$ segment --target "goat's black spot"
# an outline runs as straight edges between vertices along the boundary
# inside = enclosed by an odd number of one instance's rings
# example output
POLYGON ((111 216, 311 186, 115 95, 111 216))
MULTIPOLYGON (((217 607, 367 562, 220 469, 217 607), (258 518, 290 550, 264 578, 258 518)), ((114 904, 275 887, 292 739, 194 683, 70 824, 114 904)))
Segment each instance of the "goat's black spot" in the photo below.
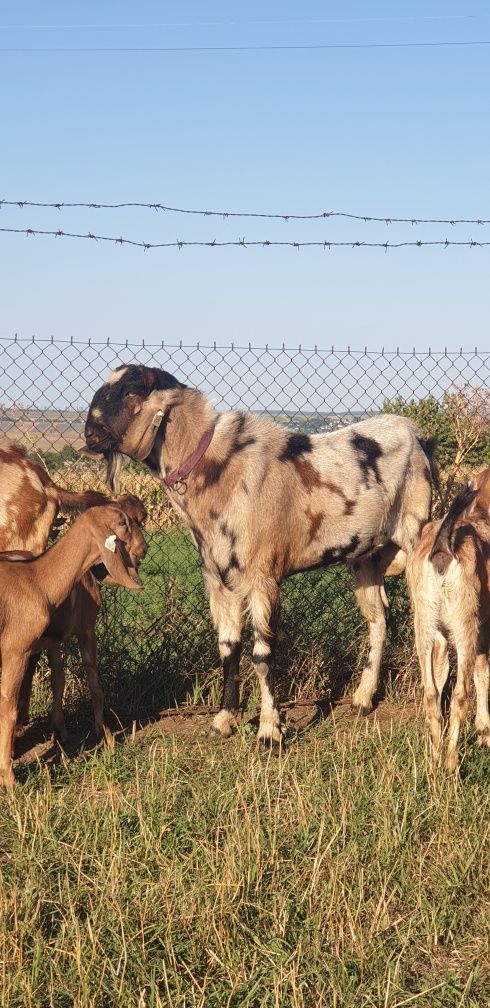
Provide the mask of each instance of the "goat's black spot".
POLYGON ((378 460, 382 457, 383 453, 382 449, 378 442, 374 439, 356 433, 351 436, 351 443, 359 458, 359 463, 366 485, 369 483, 369 476, 371 471, 378 483, 382 482, 381 476, 379 471, 378 460))
POLYGON ((360 542, 360 539, 358 535, 353 535, 347 545, 343 546, 328 548, 323 551, 321 563, 326 566, 332 564, 341 562, 347 558, 350 555, 355 552, 360 542))
POLYGON ((241 567, 236 554, 233 550, 230 555, 229 561, 226 567, 222 567, 218 565, 218 571, 223 584, 230 589, 233 587, 232 580, 233 580, 231 576, 233 571, 241 571, 241 567))
POLYGON ((222 522, 220 525, 220 531, 223 536, 228 539, 232 547, 236 545, 237 538, 235 533, 230 529, 226 522, 222 522))
POLYGON ((220 516, 219 512, 216 511, 212 509, 209 512, 209 516, 212 521, 216 521, 218 520, 220 516))
POLYGON ((231 650, 230 655, 225 657, 222 662, 224 678, 222 703, 221 708, 230 711, 234 711, 238 708, 239 700, 239 665, 241 653, 241 642, 236 642, 226 641, 231 650))
POLYGON ((254 665, 265 664, 270 665, 272 656, 270 652, 265 654, 255 652, 252 656, 252 661, 254 665))
POLYGON ((241 452, 248 447, 252 445, 256 444, 257 440, 255 437, 251 437, 241 442, 235 442, 231 450, 231 454, 237 454, 241 452))
POLYGON ((279 457, 279 461, 289 461, 295 459, 299 454, 308 453, 312 451, 312 444, 311 439, 308 435, 301 433, 294 433, 288 437, 285 448, 279 457))
POLYGON ((202 490, 206 489, 217 484, 226 468, 229 460, 226 460, 221 462, 211 459, 204 459, 199 462, 199 470, 202 475, 202 490))

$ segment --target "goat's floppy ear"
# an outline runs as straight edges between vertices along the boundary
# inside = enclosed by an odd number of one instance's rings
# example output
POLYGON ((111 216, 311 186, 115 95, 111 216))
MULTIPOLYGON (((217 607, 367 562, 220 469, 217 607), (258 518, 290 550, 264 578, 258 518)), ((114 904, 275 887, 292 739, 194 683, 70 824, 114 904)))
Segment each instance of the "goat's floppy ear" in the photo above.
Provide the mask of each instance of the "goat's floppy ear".
POLYGON ((138 461, 143 461, 147 458, 151 451, 162 421, 169 410, 181 397, 183 391, 179 388, 165 390, 158 390, 153 392, 143 401, 137 413, 133 418, 118 445, 123 453, 138 461))
POLYGON ((131 566, 131 562, 128 554, 124 546, 117 538, 116 534, 111 532, 107 535, 103 531, 100 546, 100 561, 106 567, 110 580, 105 580, 105 583, 109 583, 134 590, 141 590, 143 586, 139 580, 136 570, 131 566))

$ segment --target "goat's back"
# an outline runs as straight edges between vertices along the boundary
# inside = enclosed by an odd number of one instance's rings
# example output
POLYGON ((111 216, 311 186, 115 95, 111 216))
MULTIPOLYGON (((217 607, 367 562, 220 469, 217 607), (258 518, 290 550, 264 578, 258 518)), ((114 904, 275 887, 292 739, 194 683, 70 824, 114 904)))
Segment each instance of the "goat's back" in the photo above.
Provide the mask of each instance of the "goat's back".
POLYGON ((0 551, 13 550, 27 550, 37 553, 44 551, 58 508, 57 494, 47 473, 38 465, 29 459, 23 448, 4 440, 0 445, 0 551))
MULTIPOLYGON (((277 559, 273 565, 280 577, 296 571, 357 558, 394 541, 401 549, 409 551, 429 513, 431 494, 430 464, 414 424, 405 418, 385 414, 324 434, 295 433, 262 416, 230 412, 220 415, 209 451, 197 466, 193 480, 193 501, 188 494, 186 520, 200 531, 206 553, 210 547, 219 567, 235 567, 230 580, 238 579, 236 563, 245 568, 256 565, 260 556, 277 559)), ((265 558, 264 568, 271 565, 265 558)))

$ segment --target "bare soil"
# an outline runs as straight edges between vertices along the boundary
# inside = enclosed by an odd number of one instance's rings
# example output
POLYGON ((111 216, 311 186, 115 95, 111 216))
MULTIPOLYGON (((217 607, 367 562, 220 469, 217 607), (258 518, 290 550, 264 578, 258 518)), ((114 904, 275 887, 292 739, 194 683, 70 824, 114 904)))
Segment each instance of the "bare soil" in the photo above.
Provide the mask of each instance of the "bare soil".
MULTIPOLYGON (((399 707, 384 698, 367 717, 362 717, 352 709, 349 698, 343 698, 333 705, 327 700, 292 701, 282 705, 283 720, 287 734, 302 734, 323 720, 328 720, 339 734, 348 734, 369 726, 382 732, 387 732, 420 716, 419 706, 413 700, 399 707)), ((92 752, 103 744, 96 740, 92 731, 72 723, 68 720, 68 740, 62 748, 53 738, 47 721, 35 721, 24 728, 16 738, 14 750, 14 765, 31 765, 38 762, 46 766, 53 765, 60 761, 64 753, 65 758, 73 758, 82 753, 92 752)), ((130 744, 143 738, 150 733, 154 736, 159 734, 191 739, 198 737, 208 730, 215 709, 208 707, 183 707, 164 710, 142 722, 123 724, 111 723, 115 744, 130 744)), ((249 723, 253 727, 257 727, 259 719, 242 712, 236 717, 239 724, 249 723)))

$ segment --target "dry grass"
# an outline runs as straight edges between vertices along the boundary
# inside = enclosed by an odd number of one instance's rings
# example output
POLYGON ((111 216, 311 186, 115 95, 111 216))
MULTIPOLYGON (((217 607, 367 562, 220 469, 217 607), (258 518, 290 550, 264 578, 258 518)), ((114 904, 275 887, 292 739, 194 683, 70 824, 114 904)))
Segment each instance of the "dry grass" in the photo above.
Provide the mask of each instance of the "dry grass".
POLYGON ((427 762, 422 723, 380 729, 364 723, 352 732, 336 733, 327 721, 303 733, 290 733, 288 752, 278 760, 258 755, 247 723, 229 744, 215 744, 197 730, 192 737, 146 732, 140 740, 66 764, 54 774, 20 768, 24 778, 13 801, 4 798, 1 814, 0 951, 3 1008, 113 1008, 125 1006, 188 1008, 313 1008, 394 1007, 415 1004, 421 1008, 484 1008, 490 997, 488 928, 489 888, 488 754, 472 746, 466 753, 459 782, 435 776, 427 762))

